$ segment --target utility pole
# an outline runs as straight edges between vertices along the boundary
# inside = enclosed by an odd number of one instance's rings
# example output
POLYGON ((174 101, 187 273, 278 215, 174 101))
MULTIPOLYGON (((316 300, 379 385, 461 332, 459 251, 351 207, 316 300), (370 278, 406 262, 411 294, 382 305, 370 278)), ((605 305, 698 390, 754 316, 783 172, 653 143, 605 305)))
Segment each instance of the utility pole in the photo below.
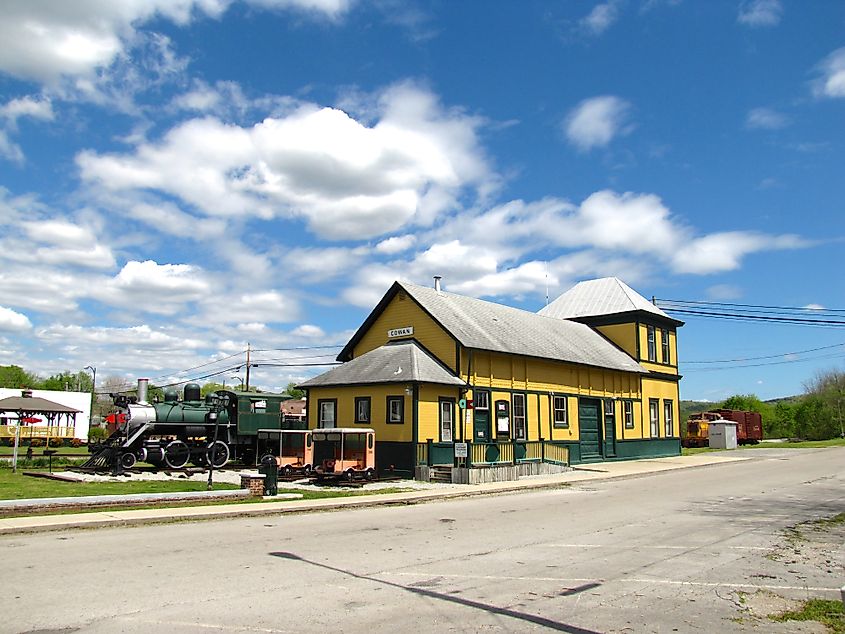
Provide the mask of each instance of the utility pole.
POLYGON ((247 345, 246 356, 246 373, 245 386, 244 391, 249 392, 250 370, 250 345, 249 341, 247 345))

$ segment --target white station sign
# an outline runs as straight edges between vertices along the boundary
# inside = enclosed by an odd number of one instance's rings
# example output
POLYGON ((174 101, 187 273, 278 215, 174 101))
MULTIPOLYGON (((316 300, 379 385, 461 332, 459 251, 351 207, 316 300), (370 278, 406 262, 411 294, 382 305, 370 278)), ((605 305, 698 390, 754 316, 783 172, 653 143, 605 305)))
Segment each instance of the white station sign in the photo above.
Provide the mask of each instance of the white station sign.
POLYGON ((388 338, 404 337, 413 335, 413 326, 408 326, 410 327, 406 327, 388 330, 388 338))

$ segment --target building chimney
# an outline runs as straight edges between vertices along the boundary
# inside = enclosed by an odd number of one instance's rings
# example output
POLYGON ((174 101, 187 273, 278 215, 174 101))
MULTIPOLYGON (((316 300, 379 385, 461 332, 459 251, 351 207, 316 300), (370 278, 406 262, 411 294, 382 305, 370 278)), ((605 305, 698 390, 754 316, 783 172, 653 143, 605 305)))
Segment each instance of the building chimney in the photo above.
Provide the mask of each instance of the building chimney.
POLYGON ((138 402, 143 403, 148 403, 148 389, 149 379, 143 378, 138 380, 137 397, 138 402))
POLYGON ((441 282, 442 276, 438 275, 434 276, 434 288, 436 292, 440 293, 441 291, 441 282))
POLYGON ((22 397, 25 398, 32 398, 33 394, 31 389, 25 389, 23 390, 22 391, 22 397))

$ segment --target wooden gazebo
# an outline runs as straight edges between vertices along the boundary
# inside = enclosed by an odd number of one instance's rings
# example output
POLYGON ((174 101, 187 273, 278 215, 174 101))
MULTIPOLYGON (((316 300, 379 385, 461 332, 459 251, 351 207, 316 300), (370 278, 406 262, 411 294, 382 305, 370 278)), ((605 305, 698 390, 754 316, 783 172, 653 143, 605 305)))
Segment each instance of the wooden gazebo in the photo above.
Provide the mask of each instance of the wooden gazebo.
POLYGON ((23 390, 21 396, 14 396, 0 399, 0 414, 7 413, 13 413, 17 415, 18 425, 27 418, 38 415, 44 418, 47 422, 46 427, 40 426, 29 426, 28 431, 36 433, 29 433, 27 437, 49 438, 66 436, 67 434, 61 432, 61 428, 75 429, 76 417, 82 411, 77 409, 39 397, 32 396, 32 392, 28 390, 23 390), (50 433, 54 431, 58 433, 50 433))

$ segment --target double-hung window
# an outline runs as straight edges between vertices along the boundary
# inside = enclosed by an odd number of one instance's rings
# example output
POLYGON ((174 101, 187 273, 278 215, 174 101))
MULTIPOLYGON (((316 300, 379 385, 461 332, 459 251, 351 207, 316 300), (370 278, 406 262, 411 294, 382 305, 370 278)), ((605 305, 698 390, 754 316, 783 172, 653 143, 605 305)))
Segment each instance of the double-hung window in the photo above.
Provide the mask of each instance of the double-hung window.
POLYGON ((513 412, 514 438, 520 440, 527 440, 527 428, 525 402, 525 394, 513 394, 513 412))
POLYGON ((634 429, 633 401, 627 400, 623 402, 624 425, 626 429, 634 429))
POLYGON ((656 362, 657 358, 656 347, 656 335, 654 326, 648 325, 647 328, 647 357, 648 361, 652 362, 656 362))
POLYGON ((669 334, 669 330, 664 328, 661 332, 662 363, 667 364, 671 364, 670 343, 669 334))
POLYGON ((553 397, 554 417, 554 427, 565 428, 569 426, 568 418, 567 397, 560 395, 556 395, 553 397))
POLYGON ((321 428, 332 428, 336 427, 336 411, 337 403, 336 399, 322 399, 318 401, 318 409, 319 415, 318 426, 321 428))
POLYGON ((673 436, 673 401, 669 400, 664 400, 663 404, 664 406, 664 415, 665 435, 667 438, 673 436))
POLYGON ((452 442, 453 438, 454 420, 453 422, 454 405, 454 401, 450 400, 440 400, 440 442, 452 442))
POLYGON ((653 439, 659 437, 659 399, 650 399, 649 402, 650 430, 650 434, 653 439))

